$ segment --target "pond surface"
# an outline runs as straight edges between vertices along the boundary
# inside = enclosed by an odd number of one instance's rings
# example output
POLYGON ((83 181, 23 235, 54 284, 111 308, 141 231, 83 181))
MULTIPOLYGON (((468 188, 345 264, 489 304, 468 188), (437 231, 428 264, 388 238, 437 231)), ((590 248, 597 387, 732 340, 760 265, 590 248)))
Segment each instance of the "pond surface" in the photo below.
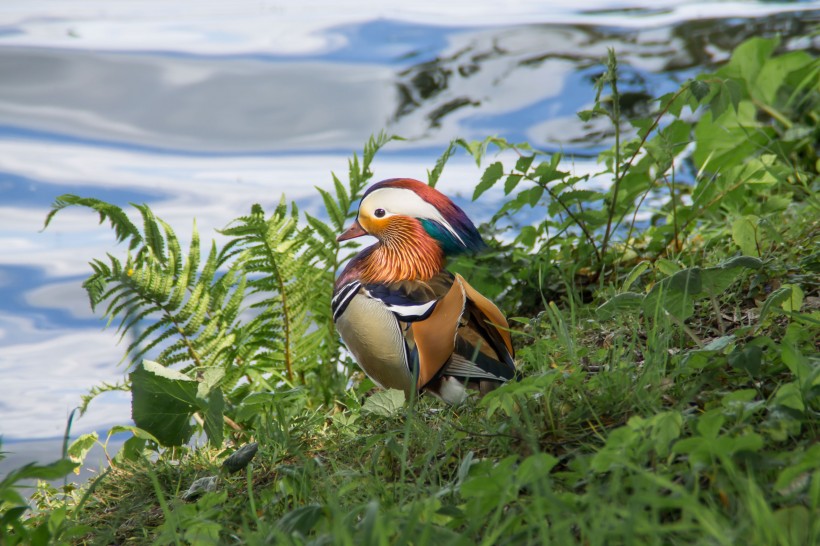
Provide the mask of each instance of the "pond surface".
MULTIPOLYGON (((404 176, 422 179, 451 139, 497 135, 574 156, 577 171, 592 169, 591 159, 611 142, 605 125, 580 123, 574 112, 592 105, 594 80, 610 46, 618 53, 624 80, 621 86, 635 111, 647 108, 647 99, 672 90, 704 68, 726 60, 734 46, 748 37, 782 35, 785 48, 818 50, 818 41, 802 38, 820 21, 820 2, 693 2, 596 0, 587 2, 423 2, 287 3, 268 2, 28 1, 0 5, 0 432, 5 450, 19 453, 5 463, 56 458, 67 416, 92 385, 120 380, 126 370, 116 333, 91 312, 81 282, 89 272, 87 261, 115 249, 112 233, 87 211, 66 210, 42 233, 43 220, 56 196, 67 192, 100 198, 121 205, 146 202, 184 236, 194 217, 204 238, 258 202, 270 210, 284 192, 308 211, 323 214, 314 186, 330 186, 332 170, 345 177, 347 158, 383 128, 408 140, 387 146, 374 163, 376 179, 404 176)), ((458 156, 447 167, 439 187, 459 200, 479 220, 495 208, 499 194, 488 193, 477 205, 466 200, 481 173, 470 160, 458 156)), ((129 395, 117 393, 99 397, 71 429, 74 435, 130 422, 129 395)))

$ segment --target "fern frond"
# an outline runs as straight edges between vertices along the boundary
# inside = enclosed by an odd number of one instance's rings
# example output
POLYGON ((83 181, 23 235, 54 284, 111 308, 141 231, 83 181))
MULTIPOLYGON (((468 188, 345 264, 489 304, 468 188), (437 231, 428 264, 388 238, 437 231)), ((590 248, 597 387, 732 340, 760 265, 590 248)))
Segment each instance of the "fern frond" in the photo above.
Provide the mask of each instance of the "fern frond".
POLYGON ((92 387, 86 395, 81 396, 81 403, 79 407, 79 412, 80 416, 84 415, 90 403, 98 396, 106 392, 121 391, 130 391, 130 382, 124 379, 122 382, 114 383, 108 383, 104 382, 99 385, 92 387))
POLYGON ((126 354, 131 354, 134 361, 138 361, 152 349, 173 336, 177 333, 173 328, 167 328, 167 324, 161 321, 157 321, 146 328, 139 337, 130 343, 126 349, 126 354), (163 331, 154 337, 154 333, 159 330, 163 331), (144 342, 150 339, 147 343, 144 342))
POLYGON ((47 228, 56 214, 61 210, 71 206, 80 206, 90 208, 99 213, 101 223, 107 219, 114 230, 119 243, 130 239, 129 249, 136 248, 142 241, 142 237, 138 229, 130 220, 127 215, 120 207, 94 198, 85 198, 70 194, 65 194, 56 198, 50 210, 45 219, 43 229, 47 228))
MULTIPOLYGON (((349 206, 349 201, 345 206, 345 210, 342 209, 335 198, 327 191, 317 186, 316 189, 319 193, 325 205, 328 215, 336 228, 339 230, 343 229, 349 206)), ((339 180, 335 177, 334 175, 334 180, 339 180)))
POLYGON ((143 220, 143 235, 145 243, 144 250, 150 252, 152 257, 164 263, 168 260, 165 251, 165 239, 162 232, 160 224, 153 213, 147 205, 133 205, 138 209, 142 216, 143 220))
POLYGON ((115 319, 119 322, 117 330, 121 337, 129 333, 135 334, 125 353, 136 359, 164 344, 168 345, 160 354, 170 355, 172 360, 160 361, 164 366, 187 360, 198 366, 223 355, 233 339, 230 333, 240 313, 242 294, 246 285, 241 268, 235 264, 226 275, 215 280, 216 272, 229 258, 212 243, 208 257, 199 272, 201 257, 199 236, 195 224, 189 249, 184 253, 172 227, 154 214, 148 205, 134 205, 142 220, 142 232, 121 208, 98 200, 62 195, 45 221, 47 225, 58 211, 72 205, 89 207, 99 212, 102 220, 108 218, 118 235, 118 240, 129 240, 129 254, 124 262, 109 254, 109 261, 95 260, 91 263, 92 273, 84 283, 93 308, 106 301, 105 317, 110 325, 115 319), (220 309, 227 298, 230 303, 228 314, 220 309), (199 351, 217 348, 216 354, 204 355, 199 351), (138 325, 150 319, 148 327, 138 331, 138 325), (233 285, 241 287, 238 296, 233 285))

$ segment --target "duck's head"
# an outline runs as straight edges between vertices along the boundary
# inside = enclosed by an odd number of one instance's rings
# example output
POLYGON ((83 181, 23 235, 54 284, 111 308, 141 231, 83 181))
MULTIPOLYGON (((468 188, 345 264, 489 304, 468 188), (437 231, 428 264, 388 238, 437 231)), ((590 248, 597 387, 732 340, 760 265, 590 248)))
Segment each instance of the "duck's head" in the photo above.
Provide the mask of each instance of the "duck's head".
POLYGON ((372 235, 386 245, 412 244, 412 240, 426 236, 437 244, 445 256, 483 249, 485 244, 474 225, 464 212, 447 197, 435 189, 417 180, 405 178, 383 180, 368 188, 361 201, 357 217, 352 226, 338 237, 339 242, 365 235, 372 235))

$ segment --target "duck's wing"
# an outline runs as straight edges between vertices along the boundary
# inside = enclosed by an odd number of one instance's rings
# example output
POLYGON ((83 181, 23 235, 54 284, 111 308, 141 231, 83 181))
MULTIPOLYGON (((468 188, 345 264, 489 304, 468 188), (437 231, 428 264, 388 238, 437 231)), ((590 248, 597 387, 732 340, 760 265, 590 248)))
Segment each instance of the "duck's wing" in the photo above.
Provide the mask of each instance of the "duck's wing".
POLYGON ((379 300, 394 314, 398 320, 405 322, 414 322, 427 319, 431 314, 437 303, 437 293, 426 283, 415 281, 403 281, 398 283, 382 284, 370 284, 364 285, 364 292, 368 297, 379 300))
POLYGON ((465 296, 465 306, 452 357, 442 371, 446 374, 468 380, 487 380, 499 383, 507 381, 515 377, 514 351, 506 318, 494 304, 476 290, 460 275, 456 275, 456 281, 462 286, 465 296))
POLYGON ((441 373, 469 380, 484 380, 500 383, 512 379, 515 375, 514 355, 508 324, 504 316, 496 306, 472 287, 461 275, 435 280, 432 286, 434 291, 442 292, 447 281, 451 280, 449 286, 426 317, 410 324, 411 336, 405 335, 411 342, 410 363, 416 362, 418 369, 418 387, 423 387, 441 373))
POLYGON ((509 325, 505 317, 495 304, 477 291, 464 279, 458 274, 457 278, 464 287, 468 303, 467 307, 468 317, 468 326, 474 330, 492 349, 498 360, 503 362, 514 370, 514 352, 509 325))
POLYGON ((334 322, 337 322, 344 313, 347 307, 353 299, 360 292, 361 284, 358 280, 353 280, 336 288, 331 301, 332 318, 334 322))
POLYGON ((361 293, 367 297, 379 301, 402 322, 414 322, 428 318, 437 303, 437 298, 446 292, 453 281, 453 276, 448 273, 444 275, 439 275, 429 283, 414 281, 405 281, 388 284, 364 284, 357 280, 351 281, 338 287, 335 291, 331 304, 334 321, 338 320, 355 296, 361 293), (441 290, 445 282, 447 287, 441 290))

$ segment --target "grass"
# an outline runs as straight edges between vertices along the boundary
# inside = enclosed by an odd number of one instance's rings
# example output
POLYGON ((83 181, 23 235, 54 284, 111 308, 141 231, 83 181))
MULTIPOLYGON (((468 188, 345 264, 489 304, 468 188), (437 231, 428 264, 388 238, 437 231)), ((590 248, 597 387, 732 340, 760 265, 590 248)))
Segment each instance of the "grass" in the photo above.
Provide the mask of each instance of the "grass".
MULTIPOLYGON (((373 413, 355 389, 333 407, 312 408, 297 394, 272 398, 260 415, 255 437, 261 448, 250 466, 236 475, 220 474, 219 466, 230 450, 184 449, 155 461, 119 462, 97 486, 72 524, 86 531, 72 540, 76 543, 243 544, 749 544, 807 545, 820 543, 820 451, 818 447, 818 235, 820 223, 804 217, 792 227, 761 270, 747 272, 716 300, 699 301, 685 333, 673 320, 649 320, 629 311, 601 321, 594 306, 576 301, 558 306, 548 301, 540 315, 517 320, 519 359, 526 378, 454 409, 424 397, 414 406, 373 413), (801 312, 774 311, 762 324, 757 318, 768 294, 787 281, 801 285, 806 304, 801 312), (219 489, 188 503, 180 497, 196 478, 220 475, 219 489)), ((726 257, 730 244, 700 251, 699 261, 711 265, 726 257)))

